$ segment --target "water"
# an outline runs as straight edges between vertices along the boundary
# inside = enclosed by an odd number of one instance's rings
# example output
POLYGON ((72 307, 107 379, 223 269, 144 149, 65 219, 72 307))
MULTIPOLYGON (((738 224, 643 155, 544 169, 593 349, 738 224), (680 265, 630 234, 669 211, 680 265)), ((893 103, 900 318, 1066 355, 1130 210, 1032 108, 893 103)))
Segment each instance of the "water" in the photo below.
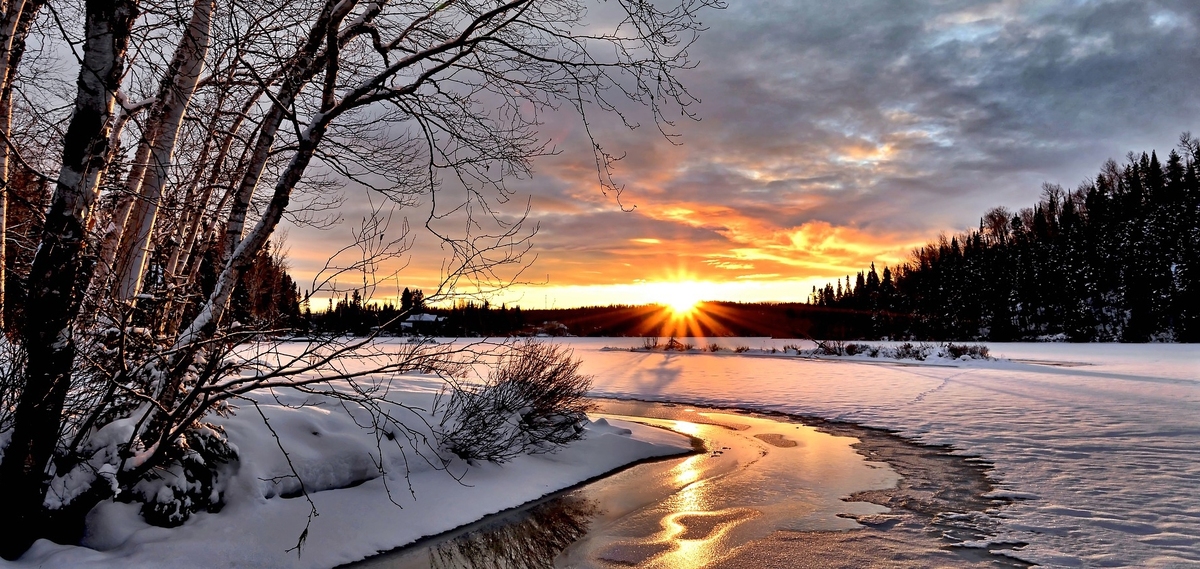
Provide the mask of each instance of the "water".
POLYGON ((867 460, 853 448, 856 438, 828 434, 806 425, 770 417, 659 404, 609 401, 602 403, 602 415, 666 427, 702 440, 704 451, 684 458, 641 464, 602 479, 398 551, 372 558, 356 566, 393 569, 439 567, 666 567, 683 569, 710 566, 760 546, 764 540, 812 532, 831 533, 864 527, 856 521, 889 512, 886 507, 863 501, 845 501, 851 494, 895 488, 901 476, 885 463, 867 460))

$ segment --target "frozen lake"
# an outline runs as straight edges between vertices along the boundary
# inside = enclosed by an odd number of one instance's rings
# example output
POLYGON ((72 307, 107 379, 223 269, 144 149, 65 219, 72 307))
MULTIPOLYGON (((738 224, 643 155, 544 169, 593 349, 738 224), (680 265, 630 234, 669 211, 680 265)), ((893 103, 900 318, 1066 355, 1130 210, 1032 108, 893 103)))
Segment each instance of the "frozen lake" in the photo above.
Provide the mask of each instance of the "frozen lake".
MULTIPOLYGON (((641 347, 641 338, 566 340, 595 379, 595 395, 745 408, 843 420, 893 430, 922 443, 949 444, 965 454, 978 455, 995 464, 1000 495, 1017 501, 997 513, 998 535, 990 541, 1029 543, 1016 556, 1050 566, 1163 566, 1200 565, 1200 409, 1200 347, 1195 345, 1029 344, 989 344, 992 355, 1012 361, 932 362, 928 365, 897 365, 887 362, 820 361, 727 353, 655 353, 600 350, 605 346, 641 347)), ((796 340, 715 339, 725 346, 780 348, 796 340)))
MULTIPOLYGON (((1200 345, 989 344, 994 361, 813 360, 779 353, 797 340, 716 338, 726 348, 747 346, 750 352, 651 352, 622 349, 642 346, 640 338, 562 339, 582 361, 583 372, 595 375, 593 396, 784 413, 893 430, 905 438, 931 445, 952 445, 954 452, 994 464, 995 489, 982 499, 1012 500, 1011 505, 961 510, 939 506, 928 510, 937 527, 987 528, 983 538, 964 531, 948 538, 1047 566, 1200 567, 1200 370, 1200 345)), ((453 463, 443 470, 411 453, 424 447, 404 442, 381 446, 379 434, 328 396, 285 389, 254 396, 280 437, 244 406, 235 416, 215 419, 227 429, 245 459, 226 472, 226 506, 218 513, 199 513, 178 529, 151 527, 139 518, 137 505, 108 501, 92 511, 84 547, 39 543, 14 566, 159 567, 165 559, 189 559, 199 566, 324 568, 363 559, 552 494, 636 460, 687 451, 687 438, 633 423, 588 426, 588 436, 555 454, 520 457, 507 465, 453 463), (309 501, 282 497, 293 472, 313 486, 312 505, 320 512, 305 535, 309 501), (293 547, 303 534, 308 537, 302 556, 293 547)), ((888 513, 872 523, 886 531, 814 532, 794 527, 794 537, 769 535, 766 546, 747 550, 764 554, 731 560, 729 567, 772 566, 770 556, 796 540, 828 539, 824 551, 851 567, 877 563, 904 534, 886 528, 888 513)), ((412 374, 374 378, 397 400, 389 410, 410 426, 420 427, 442 382, 437 376, 412 374)), ((707 529, 742 524, 744 518, 691 515, 692 526, 707 529)), ((952 489, 963 476, 947 464, 941 482, 930 476, 928 490, 952 489)), ((403 345, 403 338, 376 342, 380 356, 403 345)), ((653 548, 656 537, 632 534, 627 543, 653 548)), ((434 436, 425 429, 411 432, 416 442, 434 436)), ((902 473, 895 458, 879 458, 902 473)), ((921 479, 909 470, 900 483, 921 479)))
POLYGON ((982 549, 948 547, 957 542, 988 535, 987 527, 972 527, 982 513, 1004 506, 1004 501, 981 498, 993 488, 986 477, 987 467, 936 448, 922 447, 885 432, 844 423, 816 422, 816 428, 785 416, 632 401, 597 400, 599 415, 657 425, 693 436, 705 450, 690 456, 646 463, 414 545, 352 565, 356 569, 425 569, 431 567, 517 567, 604 568, 635 567, 681 569, 716 567, 972 567, 1025 566, 982 549))

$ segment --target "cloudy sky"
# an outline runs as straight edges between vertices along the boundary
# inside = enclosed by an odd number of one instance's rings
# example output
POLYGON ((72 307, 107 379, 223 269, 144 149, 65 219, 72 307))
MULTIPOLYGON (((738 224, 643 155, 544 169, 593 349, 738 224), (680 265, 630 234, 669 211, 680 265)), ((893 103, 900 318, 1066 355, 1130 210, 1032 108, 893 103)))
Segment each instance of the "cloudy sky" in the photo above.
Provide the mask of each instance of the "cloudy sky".
MULTIPOLYGON (((1073 187, 1096 172, 1105 160, 1155 148, 1164 154, 1185 130, 1200 130, 1200 3, 1193 0, 872 0, 731 0, 727 9, 702 18, 708 29, 691 52, 700 65, 681 77, 701 102, 695 109, 703 120, 679 123, 682 145, 674 147, 649 127, 630 132, 615 124, 596 124, 599 137, 612 149, 627 154, 614 173, 627 186, 622 201, 630 213, 601 193, 577 117, 552 117, 544 130, 562 153, 535 162, 535 176, 512 186, 532 198, 531 219, 541 225, 533 243, 536 260, 522 278, 539 284, 516 287, 500 299, 530 307, 662 301, 683 288, 708 300, 804 300, 813 286, 876 264, 894 264, 928 239, 976 226, 983 211, 998 204, 1014 209, 1034 203, 1044 180, 1073 187)), ((437 257, 417 254, 401 280, 428 287, 438 273, 437 257)), ((304 239, 292 238, 293 265, 305 272, 304 239)))

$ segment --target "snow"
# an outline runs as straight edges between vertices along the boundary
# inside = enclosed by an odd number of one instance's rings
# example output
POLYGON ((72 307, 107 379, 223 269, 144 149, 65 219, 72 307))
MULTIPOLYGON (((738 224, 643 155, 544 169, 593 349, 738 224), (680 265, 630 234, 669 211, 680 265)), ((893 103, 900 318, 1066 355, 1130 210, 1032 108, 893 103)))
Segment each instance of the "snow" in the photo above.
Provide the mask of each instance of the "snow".
POLYGON ((441 382, 434 376, 407 375, 392 383, 393 397, 406 405, 387 409, 411 430, 390 429, 395 441, 375 435, 360 408, 349 415, 338 401, 283 388, 253 398, 269 421, 269 430, 253 404, 243 401, 234 417, 209 419, 225 428, 243 460, 222 472, 226 506, 218 513, 197 513, 180 528, 151 527, 141 519, 138 505, 108 501, 96 507, 89 515, 84 547, 64 546, 41 540, 12 567, 160 567, 164 565, 207 567, 330 567, 358 560, 463 525, 646 458, 690 452, 690 438, 673 433, 625 421, 599 419, 585 426, 585 438, 556 453, 520 457, 508 463, 468 465, 455 458, 446 467, 422 441, 433 436, 426 424, 434 421, 427 411, 441 382), (316 509, 300 555, 293 549, 309 521, 310 508, 291 469, 300 475, 316 509), (388 474, 380 476, 379 462, 388 474))
MULTIPOLYGON (((596 395, 752 408, 839 419, 896 430, 921 442, 952 445, 961 453, 979 456, 995 464, 1000 486, 995 495, 1015 500, 999 512, 1000 532, 992 541, 1029 543, 1014 556, 1048 566, 1114 566, 1171 567, 1200 564, 1200 406, 1200 346, 1171 344, 986 344, 997 361, 836 361, 705 353, 672 354, 600 350, 603 346, 639 347, 639 339, 571 340, 586 372, 597 376, 596 395)), ((719 343, 779 349, 796 341, 715 339, 719 343)))
MULTIPOLYGON (((996 495, 1014 503, 992 514, 1000 524, 992 542, 1028 543, 1011 555, 1047 566, 1200 566, 1200 371, 1200 345, 986 344, 995 360, 888 360, 863 356, 816 360, 780 352, 797 340, 715 339, 724 346, 751 346, 749 353, 670 353, 601 349, 606 346, 641 347, 641 339, 566 339, 583 361, 583 372, 595 375, 594 395, 769 410, 850 421, 895 430, 920 442, 953 445, 957 452, 995 464, 996 495)), ((300 556, 291 551, 309 518, 310 507, 304 498, 286 498, 299 490, 286 461, 252 405, 244 402, 235 417, 219 420, 246 459, 223 480, 227 505, 219 514, 199 513, 179 529, 152 528, 141 521, 136 506, 109 502, 92 511, 84 548, 40 542, 14 566, 161 566, 166 559, 197 566, 273 566, 330 567, 461 525, 601 474, 641 458, 679 452, 690 444, 677 435, 614 419, 591 422, 585 439, 556 454, 527 456, 504 465, 452 463, 447 471, 434 468, 408 443, 428 434, 420 418, 440 384, 436 378, 411 374, 396 383, 410 409, 394 409, 414 431, 394 434, 401 445, 374 436, 329 400, 284 390, 255 397, 304 479, 317 511, 300 556), (379 460, 391 474, 378 476, 379 460), (407 482, 402 475, 405 464, 412 470, 407 482)))

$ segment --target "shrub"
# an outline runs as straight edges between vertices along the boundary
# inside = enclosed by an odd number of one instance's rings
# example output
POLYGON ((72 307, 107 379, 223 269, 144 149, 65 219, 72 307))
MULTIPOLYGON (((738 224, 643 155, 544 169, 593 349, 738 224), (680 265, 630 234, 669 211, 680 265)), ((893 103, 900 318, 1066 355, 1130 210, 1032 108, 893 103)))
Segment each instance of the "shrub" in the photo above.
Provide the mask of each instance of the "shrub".
POLYGON ((649 350, 654 350, 659 349, 660 345, 658 337, 643 337, 642 348, 649 350))
POLYGON ((989 351, 987 347, 979 344, 973 345, 958 344, 948 343, 945 347, 945 351, 948 356, 955 359, 961 358, 963 356, 968 356, 973 359, 989 359, 989 351))
POLYGON ((223 492, 218 469, 221 465, 238 459, 237 449, 228 442, 225 432, 220 426, 198 422, 187 430, 184 434, 168 451, 168 460, 165 466, 150 472, 142 482, 138 483, 134 490, 143 501, 141 513, 147 523, 163 527, 176 527, 187 521, 193 513, 201 511, 218 511, 222 505, 223 492))
MULTIPOLYGON (((16 402, 20 396, 22 381, 25 365, 27 361, 27 354, 21 345, 9 342, 4 335, 0 332, 0 402, 16 402)), ((11 429, 13 406, 5 405, 0 405, 0 434, 11 429)))
POLYGON ((739 345, 734 348, 734 352, 737 353, 744 353, 749 351, 751 349, 747 346, 743 345, 739 345))
POLYGON ((826 341, 816 340, 817 347, 815 352, 820 355, 838 356, 845 355, 846 351, 844 342, 840 341, 826 341))
POLYGON ((894 357, 897 359, 913 359, 921 361, 925 360, 931 350, 930 347, 924 344, 917 346, 909 342, 906 342, 896 347, 894 357))
POLYGON ((681 342, 673 337, 671 337, 663 349, 666 351, 678 351, 683 352, 693 350, 695 346, 693 344, 681 342))
POLYGON ((579 374, 580 360, 572 358, 570 350, 560 345, 529 342, 513 347, 489 373, 487 380, 480 385, 454 384, 444 408, 441 395, 433 407, 443 415, 437 431, 437 441, 440 447, 463 459, 503 463, 519 455, 551 452, 583 436, 583 423, 592 405, 584 397, 592 384, 592 377, 579 374))

